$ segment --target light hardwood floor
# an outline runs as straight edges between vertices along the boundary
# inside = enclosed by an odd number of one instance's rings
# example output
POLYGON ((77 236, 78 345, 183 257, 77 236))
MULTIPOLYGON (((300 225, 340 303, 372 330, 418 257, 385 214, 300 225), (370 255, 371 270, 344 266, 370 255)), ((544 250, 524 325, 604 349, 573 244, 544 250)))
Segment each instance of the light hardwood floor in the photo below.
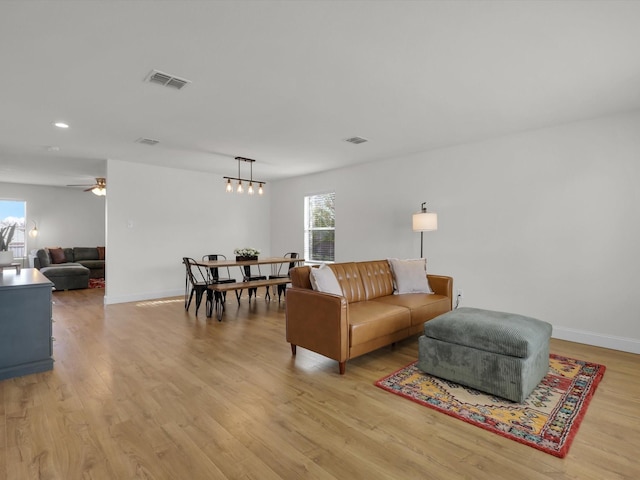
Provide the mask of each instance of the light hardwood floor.
POLYGON ((348 362, 346 376, 339 376, 337 363, 301 348, 293 359, 284 335, 284 304, 260 298, 250 306, 244 297, 240 308, 231 297, 222 323, 204 316, 184 311, 182 298, 104 306, 101 289, 54 293, 54 371, 0 381, 0 477, 12 480, 35 479, 369 479, 636 479, 640 477, 640 356, 552 339, 552 352, 607 365, 607 369, 566 459, 560 459, 485 431, 374 387, 374 381, 417 358, 417 342, 415 337, 348 362))

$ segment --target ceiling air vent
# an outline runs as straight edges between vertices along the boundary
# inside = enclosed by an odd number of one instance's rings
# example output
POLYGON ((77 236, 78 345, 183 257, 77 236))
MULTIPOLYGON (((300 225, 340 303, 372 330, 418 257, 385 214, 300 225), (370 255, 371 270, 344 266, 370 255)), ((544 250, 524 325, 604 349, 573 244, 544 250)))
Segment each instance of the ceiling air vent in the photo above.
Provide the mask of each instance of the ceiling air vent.
POLYGON ((345 141, 351 143, 356 144, 360 144, 368 141, 368 140, 362 137, 354 136, 356 137, 353 137, 345 139, 345 141))
POLYGON ((154 139, 144 138, 141 137, 136 140, 137 143, 139 143, 152 146, 157 144, 160 142, 159 141, 154 139))
POLYGON ((146 80, 151 83, 154 83, 173 88, 180 89, 187 85, 187 84, 192 82, 191 81, 184 79, 179 78, 175 76, 168 74, 155 70, 153 70, 148 76, 146 80))

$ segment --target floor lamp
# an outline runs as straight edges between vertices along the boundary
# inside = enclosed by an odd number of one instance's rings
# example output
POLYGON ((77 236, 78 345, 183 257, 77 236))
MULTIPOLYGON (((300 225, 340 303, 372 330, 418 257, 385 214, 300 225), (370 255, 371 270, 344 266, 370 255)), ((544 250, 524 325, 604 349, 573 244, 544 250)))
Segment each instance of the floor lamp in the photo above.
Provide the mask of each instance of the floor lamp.
POLYGON ((417 232, 418 230, 421 234, 421 247, 420 258, 424 258, 423 255, 423 232, 428 231, 433 231, 437 230, 437 213, 427 212, 426 206, 426 202, 421 203, 421 211, 417 213, 413 214, 413 231, 417 232))

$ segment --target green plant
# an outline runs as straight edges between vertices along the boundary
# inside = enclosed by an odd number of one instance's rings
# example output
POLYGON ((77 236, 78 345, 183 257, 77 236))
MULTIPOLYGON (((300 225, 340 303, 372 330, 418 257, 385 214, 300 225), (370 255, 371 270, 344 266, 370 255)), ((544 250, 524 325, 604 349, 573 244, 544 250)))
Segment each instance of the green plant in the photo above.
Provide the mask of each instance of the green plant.
POLYGON ((7 251, 12 240, 15 232, 16 224, 8 226, 2 227, 0 229, 0 251, 7 251))

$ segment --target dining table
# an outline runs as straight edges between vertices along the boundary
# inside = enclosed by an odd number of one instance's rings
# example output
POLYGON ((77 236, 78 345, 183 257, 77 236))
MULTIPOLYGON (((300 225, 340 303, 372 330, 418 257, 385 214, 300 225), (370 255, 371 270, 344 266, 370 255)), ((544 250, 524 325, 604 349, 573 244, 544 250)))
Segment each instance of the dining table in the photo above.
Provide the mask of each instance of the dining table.
MULTIPOLYGON (((232 290, 236 291, 236 295, 239 303, 242 290, 252 288, 267 287, 290 284, 290 278, 270 278, 258 280, 248 280, 246 267, 268 265, 275 267, 282 264, 300 264, 305 262, 305 258, 276 257, 269 257, 259 258, 245 260, 236 259, 220 260, 203 260, 197 261, 198 265, 208 268, 226 268, 239 267, 244 280, 242 282, 228 283, 214 283, 208 286, 210 291, 218 294, 232 290)), ((216 295, 214 304, 211 309, 207 309, 207 316, 211 317, 215 307, 217 319, 220 321, 224 312, 224 301, 220 295, 216 295)))

